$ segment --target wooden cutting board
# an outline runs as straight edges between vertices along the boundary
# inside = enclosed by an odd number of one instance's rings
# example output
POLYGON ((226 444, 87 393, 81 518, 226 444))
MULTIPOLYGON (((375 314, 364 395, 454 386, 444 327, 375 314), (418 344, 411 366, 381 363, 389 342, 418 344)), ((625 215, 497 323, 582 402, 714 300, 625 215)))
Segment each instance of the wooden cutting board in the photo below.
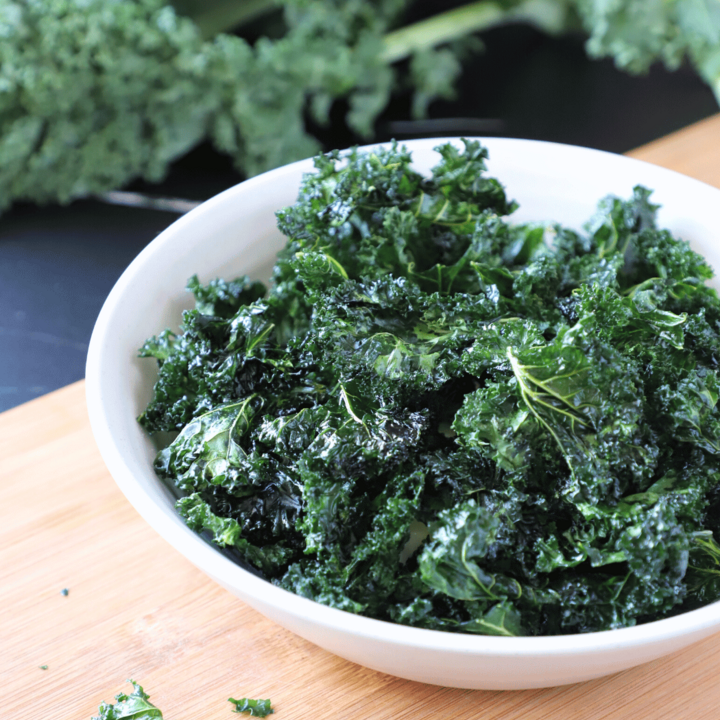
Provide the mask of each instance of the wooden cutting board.
MULTIPOLYGON (((701 719, 720 718, 720 634, 674 655, 610 677, 562 688, 513 692, 464 691, 414 683, 371 671, 333 656, 275 625, 210 581, 161 539, 139 516, 116 487, 96 450, 85 410, 84 384, 80 382, 0 415, 0 718, 11 720, 91 720, 100 702, 129 689, 127 677, 142 683, 167 720, 229 720, 232 716, 228 696, 272 698, 278 720, 320 719, 433 720, 448 718, 522 720, 701 719)), ((670 167, 720 187, 720 115, 630 153, 634 157, 670 167)))

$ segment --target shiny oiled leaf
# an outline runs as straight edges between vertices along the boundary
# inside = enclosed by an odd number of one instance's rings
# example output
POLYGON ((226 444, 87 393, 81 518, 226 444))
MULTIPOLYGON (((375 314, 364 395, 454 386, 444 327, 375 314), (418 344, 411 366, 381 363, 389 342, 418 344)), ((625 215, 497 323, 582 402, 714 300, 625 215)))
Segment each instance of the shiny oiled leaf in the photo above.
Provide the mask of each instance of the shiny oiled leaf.
POLYGON ((419 560, 422 579, 429 587, 460 600, 485 601, 495 601, 509 597, 519 597, 521 590, 519 584, 511 579, 489 573, 484 567, 499 528, 499 520, 471 500, 463 505, 440 513, 436 526, 430 529, 430 537, 419 560))

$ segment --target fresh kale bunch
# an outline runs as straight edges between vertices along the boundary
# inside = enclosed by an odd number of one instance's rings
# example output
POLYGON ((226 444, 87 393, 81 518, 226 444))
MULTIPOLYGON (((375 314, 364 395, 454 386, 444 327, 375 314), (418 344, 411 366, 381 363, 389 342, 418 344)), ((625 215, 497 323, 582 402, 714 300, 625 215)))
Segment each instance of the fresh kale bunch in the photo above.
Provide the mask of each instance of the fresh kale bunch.
POLYGON ((643 73, 657 60, 674 69, 687 57, 720 98, 720 5, 711 0, 615 0, 478 0, 409 24, 405 20, 414 0, 75 0, 0 0, 0 211, 15 201, 62 202, 118 188, 139 177, 154 183, 164 178, 171 163, 205 140, 230 157, 241 172, 250 175, 318 152, 319 143, 307 128, 307 120, 326 126, 335 101, 347 102, 346 125, 359 136, 371 137, 375 120, 398 87, 413 90, 413 114, 421 116, 435 97, 451 98, 469 35, 506 23, 523 21, 550 33, 584 31, 591 56, 612 56, 620 68, 643 73))
POLYGON ((368 133, 370 124, 389 96, 392 74, 378 53, 383 30, 405 0, 389 2, 307 2, 287 0, 288 34, 277 40, 262 39, 254 46, 240 37, 222 33, 206 38, 202 16, 199 25, 163 0, 0 0, 0 209, 16 199, 61 202, 122 186, 138 176, 156 182, 165 176, 170 163, 207 138, 250 174, 316 153, 319 144, 304 128, 304 110, 308 105, 317 121, 326 121, 332 100, 345 96, 350 104, 348 121, 356 131, 368 133))
POLYGON ((289 240, 277 262, 269 291, 247 279, 189 283, 198 306, 184 314, 181 334, 165 332, 145 343, 140 354, 158 359, 159 375, 152 401, 139 420, 148 431, 175 431, 177 438, 157 455, 156 471, 182 493, 176 507, 189 524, 281 588, 346 611, 425 628, 500 635, 576 633, 623 627, 676 613, 720 599, 720 410, 720 299, 705 283, 713 272, 688 245, 657 226, 649 190, 638 186, 629 200, 605 197, 582 233, 558 225, 512 224, 506 218, 515 208, 499 181, 485 176, 486 149, 466 140, 463 151, 445 144, 430 178, 418 175, 404 147, 316 157, 316 172, 305 177, 296 204, 278 212, 279 227, 289 240))

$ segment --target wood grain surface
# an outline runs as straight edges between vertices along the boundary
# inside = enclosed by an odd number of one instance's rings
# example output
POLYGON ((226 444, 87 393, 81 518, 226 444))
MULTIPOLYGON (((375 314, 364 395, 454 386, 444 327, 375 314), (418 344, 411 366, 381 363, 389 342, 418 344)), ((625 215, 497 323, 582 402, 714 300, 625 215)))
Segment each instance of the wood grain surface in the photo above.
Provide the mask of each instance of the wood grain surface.
MULTIPOLYGON (((610 677, 566 687, 518 692, 464 691, 414 683, 371 671, 333 656, 275 625, 210 581, 161 539, 139 516, 113 483, 95 446, 85 411, 84 384, 80 382, 0 415, 0 719, 5 720, 89 720, 101 702, 129 689, 128 677, 140 681, 168 720, 228 720, 233 716, 227 697, 271 697, 278 720, 433 719, 614 720, 713 719, 720 717, 720 636, 715 636, 671 656, 610 677)), ((720 115, 629 154, 670 167, 720 187, 720 115)))

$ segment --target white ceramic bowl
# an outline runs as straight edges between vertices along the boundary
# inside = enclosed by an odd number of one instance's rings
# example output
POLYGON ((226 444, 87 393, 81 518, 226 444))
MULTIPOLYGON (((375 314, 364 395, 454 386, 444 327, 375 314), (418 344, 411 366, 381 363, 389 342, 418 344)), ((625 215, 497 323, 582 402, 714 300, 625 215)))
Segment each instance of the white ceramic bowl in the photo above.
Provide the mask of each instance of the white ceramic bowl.
MULTIPOLYGON (((192 300, 184 289, 187 279, 196 272, 202 281, 241 274, 267 279, 275 255, 285 242, 275 226, 275 210, 295 201, 302 174, 313 170, 310 159, 280 168, 240 184, 209 200, 174 223, 138 256, 118 281, 102 309, 91 340, 87 363, 87 399, 93 434, 111 474, 134 507, 174 548, 233 594, 279 624, 327 650, 365 666, 408 679, 447 686, 489 689, 522 689, 567 684, 608 674, 660 657, 720 630, 720 602, 673 618, 630 628, 589 634, 552 637, 506 638, 454 634, 395 625, 328 608, 280 589, 243 570, 186 527, 173 508, 173 497, 156 477, 151 466, 156 449, 135 420, 149 400, 155 376, 154 361, 136 358, 143 340, 167 327, 177 328, 181 311, 192 300)), ((578 228, 592 214, 599 199, 610 192, 627 198, 637 183, 655 189, 652 199, 662 205, 658 222, 690 242, 720 269, 720 191, 694 180, 642 162, 594 150, 549 143, 506 139, 483 139, 490 152, 489 172, 504 184, 510 197, 521 203, 516 220, 559 221, 578 228)), ((408 141, 418 171, 428 171, 440 159, 433 149, 445 139, 408 141)))

